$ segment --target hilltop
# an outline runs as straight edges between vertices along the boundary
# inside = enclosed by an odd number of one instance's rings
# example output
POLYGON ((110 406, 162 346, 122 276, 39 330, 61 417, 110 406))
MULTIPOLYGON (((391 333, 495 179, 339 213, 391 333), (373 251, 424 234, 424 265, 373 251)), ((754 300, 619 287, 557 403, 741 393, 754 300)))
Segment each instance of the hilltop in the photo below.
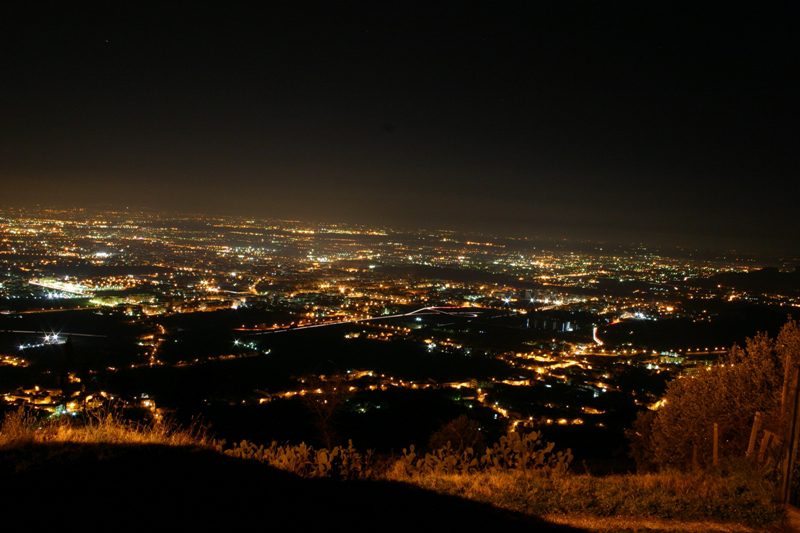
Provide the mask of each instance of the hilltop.
POLYGON ((773 504, 768 487, 742 470, 684 473, 675 472, 598 477, 565 472, 568 453, 551 453, 552 443, 543 448, 536 433, 510 435, 492 447, 496 467, 462 468, 469 457, 446 448, 417 457, 412 447, 400 457, 376 459, 351 447, 318 450, 304 445, 260 446, 245 442, 231 446, 170 424, 134 425, 109 416, 77 420, 68 418, 40 419, 23 412, 7 415, 0 429, 0 498, 4 505, 3 518, 35 528, 81 523, 83 528, 125 530, 172 527, 188 530, 260 528, 299 531, 338 527, 353 531, 397 530, 440 531, 522 528, 531 531, 690 531, 749 532, 781 527, 783 511, 773 504), (505 462, 518 460, 529 450, 527 464, 505 462))
POLYGON ((22 523, 35 528, 79 523, 87 527, 107 530, 176 527, 186 530, 230 530, 250 526, 266 529, 306 531, 337 526, 353 531, 398 530, 457 530, 523 528, 532 531, 570 532, 577 529, 495 507, 402 484, 383 481, 339 481, 328 479, 305 479, 256 462, 232 458, 202 447, 149 444, 28 443, 0 450, 0 470, 4 519, 22 523))

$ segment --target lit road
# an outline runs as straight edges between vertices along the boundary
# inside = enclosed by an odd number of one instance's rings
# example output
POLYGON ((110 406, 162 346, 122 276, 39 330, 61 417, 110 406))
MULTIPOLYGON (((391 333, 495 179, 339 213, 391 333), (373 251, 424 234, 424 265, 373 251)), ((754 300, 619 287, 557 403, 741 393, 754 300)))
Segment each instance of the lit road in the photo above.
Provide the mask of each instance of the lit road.
POLYGON ((593 339, 596 344, 600 346, 604 344, 602 340, 599 338, 598 333, 598 327, 594 325, 592 332, 593 339))
POLYGON ((82 306, 78 307, 54 308, 43 308, 3 312, 3 314, 17 314, 21 315, 30 314, 53 313, 75 311, 81 311, 98 310, 104 308, 101 306, 82 306))
MULTIPOLYGON (((442 315, 458 317, 477 318, 479 315, 470 308, 452 307, 425 307, 410 312, 391 315, 383 315, 371 317, 344 320, 321 323, 278 328, 265 331, 252 331, 253 335, 259 335, 314 328, 381 320, 415 316, 432 315, 442 315)), ((237 331, 247 332, 252 330, 237 328, 237 331)))
MULTIPOLYGON (((60 337, 79 337, 102 338, 106 338, 106 335, 90 334, 81 333, 59 332, 57 335, 60 337)), ((0 333, 34 334, 39 335, 46 334, 46 332, 41 330, 0 330, 0 333)))

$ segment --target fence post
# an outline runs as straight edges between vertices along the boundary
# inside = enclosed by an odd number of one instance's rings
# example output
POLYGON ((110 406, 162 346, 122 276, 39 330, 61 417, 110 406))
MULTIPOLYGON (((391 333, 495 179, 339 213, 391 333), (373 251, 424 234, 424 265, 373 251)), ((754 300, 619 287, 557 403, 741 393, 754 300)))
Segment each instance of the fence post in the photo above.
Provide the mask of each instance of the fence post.
POLYGON ((781 394, 780 417, 780 423, 783 424, 785 419, 786 411, 786 404, 788 400, 787 396, 789 391, 789 383, 791 367, 789 363, 788 357, 784 361, 784 375, 781 394))
POLYGON ((780 502, 786 505, 789 501, 791 486, 791 478, 794 467, 797 443, 798 416, 800 416, 800 366, 796 366, 793 370, 794 376, 794 400, 791 406, 791 423, 789 429, 789 434, 783 439, 784 447, 782 470, 782 476, 780 490, 780 502))
POLYGON ((764 460, 768 449, 768 446, 773 435, 773 433, 769 431, 765 430, 761 442, 757 458, 757 462, 761 464, 764 460))
POLYGON ((719 430, 718 423, 715 422, 713 425, 713 454, 712 456, 713 466, 718 466, 719 462, 718 439, 719 441, 719 430))
POLYGON ((760 431, 762 423, 762 412, 756 412, 755 415, 749 441, 748 446, 746 453, 746 457, 751 457, 755 451, 755 447, 758 435, 760 431))

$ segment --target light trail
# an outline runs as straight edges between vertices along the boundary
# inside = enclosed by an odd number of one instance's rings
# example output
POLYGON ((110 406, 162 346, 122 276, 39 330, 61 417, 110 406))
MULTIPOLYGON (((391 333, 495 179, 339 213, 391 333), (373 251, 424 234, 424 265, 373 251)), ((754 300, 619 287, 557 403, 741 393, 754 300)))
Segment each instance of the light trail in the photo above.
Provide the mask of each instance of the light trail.
MULTIPOLYGON (((410 312, 391 315, 384 315, 354 319, 327 322, 322 323, 280 328, 271 330, 253 332, 252 335, 260 335, 315 328, 380 320, 400 318, 413 316, 436 315, 442 315, 472 318, 476 318, 480 315, 472 311, 454 312, 444 311, 447 309, 465 309, 460 307, 425 307, 410 312)), ((236 331, 244 331, 241 328, 236 331)))
POLYGON ((595 342, 600 346, 601 346, 605 343, 597 336, 598 330, 598 326, 594 326, 593 329, 592 334, 594 342, 595 342))
POLYGON ((92 296, 92 291, 85 287, 78 284, 53 280, 41 279, 43 280, 30 280, 29 284, 66 293, 82 296, 92 296))
MULTIPOLYGON (((60 332, 57 334, 60 338, 62 336, 67 337, 72 336, 79 337, 102 338, 106 338, 106 335, 91 334, 79 333, 68 333, 60 332)), ((38 335, 47 334, 43 331, 29 330, 0 330, 0 333, 7 333, 30 334, 34 334, 38 335)))
POLYGON ((31 314, 54 313, 76 311, 87 311, 104 309, 102 306, 80 306, 78 307, 56 308, 43 308, 4 312, 1 314, 6 314, 10 315, 15 314, 22 315, 31 314))

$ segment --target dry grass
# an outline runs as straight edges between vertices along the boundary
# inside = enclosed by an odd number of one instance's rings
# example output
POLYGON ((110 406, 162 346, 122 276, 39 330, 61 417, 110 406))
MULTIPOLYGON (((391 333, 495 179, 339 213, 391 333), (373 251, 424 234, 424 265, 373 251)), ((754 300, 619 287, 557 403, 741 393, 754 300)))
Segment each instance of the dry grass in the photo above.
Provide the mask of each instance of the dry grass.
POLYGON ((36 440, 37 427, 42 423, 32 412, 22 409, 15 412, 7 414, 3 419, 0 429, 0 447, 10 447, 35 442, 36 440))
POLYGON ((134 423, 124 420, 113 412, 96 413, 78 421, 68 416, 53 418, 40 418, 27 411, 21 410, 6 415, 0 428, 0 449, 32 443, 123 444, 157 444, 171 446, 196 446, 207 447, 213 444, 199 428, 183 429, 172 423, 164 422, 149 424, 134 423))
MULTIPOLYGON (((404 476, 396 469, 386 474, 389 479, 406 482, 442 493, 450 494, 484 502, 514 511, 541 516, 592 517, 591 521, 605 516, 617 520, 679 520, 683 525, 708 521, 718 524, 718 530, 740 530, 774 524, 782 520, 784 511, 772 501, 772 486, 755 473, 742 468, 720 473, 701 472, 695 473, 668 472, 656 474, 624 475, 601 477, 582 475, 538 476, 518 472, 404 476)), ((615 524, 610 530, 618 529, 615 524)))
POLYGON ((725 523, 709 521, 683 521, 652 518, 626 517, 607 517, 568 515, 546 515, 542 517, 550 522, 565 525, 589 531, 606 532, 675 532, 698 533, 751 533, 764 532, 762 528, 756 528, 734 523, 725 523))
POLYGON ((737 532, 759 531, 782 522, 785 512, 772 501, 773 487, 747 464, 731 465, 717 472, 669 473, 596 477, 585 475, 559 474, 513 470, 446 474, 441 472, 410 473, 401 460, 382 472, 371 471, 368 464, 352 446, 340 459, 341 465, 333 468, 335 454, 327 450, 301 450, 303 445, 265 448, 243 443, 226 450, 224 443, 213 441, 197 428, 187 430, 170 423, 132 424, 109 412, 77 420, 70 417, 38 418, 27 412, 20 411, 6 416, 0 428, 0 449, 8 449, 36 443, 64 443, 121 445, 142 444, 202 447, 247 460, 257 460, 307 476, 309 467, 322 477, 351 464, 358 466, 357 475, 339 476, 350 478, 373 477, 406 483, 443 493, 488 503, 498 507, 596 531, 704 531, 737 532))

